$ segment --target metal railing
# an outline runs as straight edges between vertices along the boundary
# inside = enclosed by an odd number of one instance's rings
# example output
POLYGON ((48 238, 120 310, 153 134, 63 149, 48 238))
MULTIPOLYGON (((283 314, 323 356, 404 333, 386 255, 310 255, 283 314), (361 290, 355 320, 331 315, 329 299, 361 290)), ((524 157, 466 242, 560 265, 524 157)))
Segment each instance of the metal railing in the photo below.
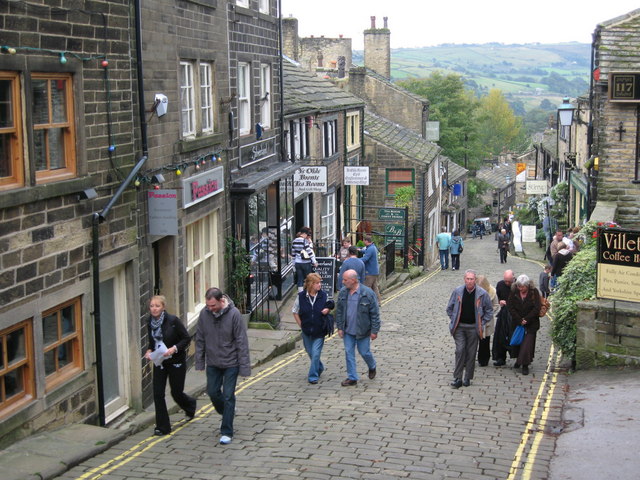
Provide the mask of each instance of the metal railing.
POLYGON ((395 271, 395 253, 396 249, 394 240, 383 247, 385 255, 385 274, 387 277, 395 271))

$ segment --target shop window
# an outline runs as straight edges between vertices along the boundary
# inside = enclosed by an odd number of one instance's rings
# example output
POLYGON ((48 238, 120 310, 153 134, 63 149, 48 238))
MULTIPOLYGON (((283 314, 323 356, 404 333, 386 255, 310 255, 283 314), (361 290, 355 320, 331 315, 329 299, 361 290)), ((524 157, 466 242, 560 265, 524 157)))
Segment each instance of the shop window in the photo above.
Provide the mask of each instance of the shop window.
POLYGON ((260 67, 260 91, 261 113, 261 126, 266 129, 271 127, 272 108, 271 95, 271 67, 263 63, 260 67))
POLYGON ((44 355, 44 367, 46 382, 46 388, 50 389, 76 375, 83 370, 82 322, 80 298, 76 298, 43 313, 42 318, 42 324, 44 355))
POLYGON ((247 63, 238 63, 238 100, 238 126, 240 135, 246 135, 250 133, 251 129, 250 95, 250 65, 247 63))
POLYGON ((397 188, 409 186, 414 187, 414 169, 386 169, 386 195, 390 196, 394 195, 397 188))
POLYGON ((347 149, 352 149, 360 146, 360 116, 359 112, 347 113, 347 149))
POLYGON ((333 156, 338 150, 337 125, 337 120, 334 120, 323 122, 323 157, 326 158, 333 156))
POLYGON ((72 178, 76 175, 76 155, 75 146, 76 138, 74 118, 72 78, 70 74, 42 73, 25 74, 25 79, 29 82, 31 94, 31 123, 24 128, 22 123, 24 115, 21 110, 22 98, 22 89, 19 72, 0 72, 0 189, 18 188, 24 185, 26 163, 30 158, 25 152, 32 152, 30 169, 35 171, 36 183, 44 183, 72 178), (31 149, 24 142, 30 142, 31 149))
POLYGON ((31 400, 34 394, 34 371, 32 345, 32 321, 24 321, 0 332, 0 416, 19 405, 31 400))
POLYGON ((214 106, 213 97, 214 93, 213 74, 213 64, 202 62, 181 61, 180 66, 180 100, 182 137, 191 138, 214 133, 214 106))
POLYGON ((218 212, 216 211, 197 221, 187 225, 186 230, 186 263, 187 297, 188 325, 196 320, 199 312, 204 306, 204 293, 209 287, 219 286, 217 259, 218 219, 218 212))

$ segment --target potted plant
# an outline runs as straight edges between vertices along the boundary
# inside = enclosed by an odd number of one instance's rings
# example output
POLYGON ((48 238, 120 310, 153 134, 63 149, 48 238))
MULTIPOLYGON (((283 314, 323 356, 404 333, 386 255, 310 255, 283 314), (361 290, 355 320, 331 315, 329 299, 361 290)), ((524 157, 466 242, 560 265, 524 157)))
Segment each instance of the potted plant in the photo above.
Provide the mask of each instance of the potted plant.
POLYGON ((230 236, 226 241, 225 256, 228 266, 228 293, 235 305, 243 316, 247 325, 249 321, 250 313, 248 310, 248 284, 251 272, 251 266, 250 257, 248 252, 240 240, 230 236))

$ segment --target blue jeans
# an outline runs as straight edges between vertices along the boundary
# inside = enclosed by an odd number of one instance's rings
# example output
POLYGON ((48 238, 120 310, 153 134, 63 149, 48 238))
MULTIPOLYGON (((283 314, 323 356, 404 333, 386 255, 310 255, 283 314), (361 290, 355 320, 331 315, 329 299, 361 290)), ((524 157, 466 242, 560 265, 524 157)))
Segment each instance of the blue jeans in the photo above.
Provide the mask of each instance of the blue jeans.
POLYGON ((304 263, 297 262, 293 265, 295 265, 296 281, 298 287, 303 287, 305 278, 308 274, 312 272, 312 266, 311 262, 304 263))
POLYGON ((207 366, 206 370, 207 382, 207 392, 215 409, 218 414, 222 415, 222 421, 220 430, 220 434, 233 437, 233 423, 235 411, 235 391, 237 379, 239 372, 239 367, 221 368, 213 366, 207 366))
POLYGON ((356 364, 355 350, 357 345, 358 351, 366 363, 369 369, 371 370, 376 368, 376 362, 370 350, 370 337, 368 336, 357 340, 356 337, 345 332, 343 339, 345 350, 345 354, 348 380, 358 380, 356 364))
POLYGON ((308 381, 310 382, 318 380, 325 368, 320 358, 324 342, 324 337, 318 338, 314 338, 302 332, 302 338, 305 350, 311 360, 308 375, 308 381))
POLYGON ((449 250, 439 250, 440 259, 441 267, 443 270, 448 268, 449 264, 449 250))

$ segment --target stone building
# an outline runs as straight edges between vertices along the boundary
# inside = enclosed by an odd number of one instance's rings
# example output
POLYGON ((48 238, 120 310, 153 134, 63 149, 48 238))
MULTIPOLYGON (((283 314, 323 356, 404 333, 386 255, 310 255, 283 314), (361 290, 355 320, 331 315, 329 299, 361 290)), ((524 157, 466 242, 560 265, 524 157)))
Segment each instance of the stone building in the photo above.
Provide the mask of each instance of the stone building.
POLYGON ((133 108, 139 91, 131 66, 135 54, 130 27, 133 23, 129 2, 115 0, 79 7, 60 5, 0 2, 1 87, 4 113, 1 126, 0 177, 0 351, 0 444, 13 442, 31 433, 73 422, 97 422, 98 417, 111 414, 108 367, 128 373, 127 400, 140 407, 141 386, 138 280, 138 197, 132 188, 119 197, 116 192, 133 166, 143 164, 147 155, 135 135, 140 120, 133 108), (94 266, 100 264, 102 324, 94 309, 94 266), (115 312, 124 316, 116 331, 111 328, 115 312), (97 340, 102 340, 104 362, 98 362, 97 340), (104 212, 100 225, 96 212, 104 212), (104 209, 114 201, 108 213, 104 209))

